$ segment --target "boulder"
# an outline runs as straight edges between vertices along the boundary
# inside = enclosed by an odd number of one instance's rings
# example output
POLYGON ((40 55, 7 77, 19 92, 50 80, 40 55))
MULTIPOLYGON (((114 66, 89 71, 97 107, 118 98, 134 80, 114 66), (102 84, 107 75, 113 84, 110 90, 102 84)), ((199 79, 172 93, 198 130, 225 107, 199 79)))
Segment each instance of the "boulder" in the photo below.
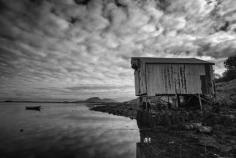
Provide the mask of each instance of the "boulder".
POLYGON ((201 126, 197 127, 198 132, 203 133, 209 134, 212 133, 213 129, 212 131, 212 127, 208 126, 201 126))

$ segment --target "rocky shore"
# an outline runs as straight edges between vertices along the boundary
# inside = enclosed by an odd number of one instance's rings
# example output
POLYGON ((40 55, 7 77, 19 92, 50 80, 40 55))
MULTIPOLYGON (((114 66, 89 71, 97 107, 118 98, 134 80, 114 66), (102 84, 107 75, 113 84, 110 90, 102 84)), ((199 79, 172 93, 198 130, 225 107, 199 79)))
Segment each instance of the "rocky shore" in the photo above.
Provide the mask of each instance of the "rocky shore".
POLYGON ((161 108, 157 110, 143 111, 138 110, 136 100, 122 103, 107 103, 90 106, 90 109, 96 111, 104 112, 116 115, 128 117, 132 119, 136 119, 140 132, 140 137, 143 142, 138 143, 137 147, 140 153, 148 155, 145 157, 174 157, 189 157, 204 158, 208 157, 217 158, 236 158, 236 102, 235 98, 236 86, 236 80, 225 83, 219 83, 216 85, 217 91, 216 99, 218 103, 213 106, 209 106, 205 105, 203 112, 198 109, 189 109, 185 108, 173 109, 161 108))
MULTIPOLYGON (((96 111, 104 112, 116 115, 128 117, 132 119, 136 119, 141 133, 145 131, 142 129, 152 129, 152 132, 149 132, 149 136, 154 137, 152 138, 160 137, 160 133, 158 135, 154 133, 160 132, 160 129, 164 129, 170 132, 169 136, 165 134, 168 139, 175 139, 180 141, 181 139, 188 141, 197 150, 202 150, 202 152, 206 150, 211 153, 211 157, 228 157, 232 158, 236 156, 236 115, 236 111, 226 107, 222 107, 216 112, 212 110, 204 112, 204 113, 198 110, 193 111, 189 111, 182 109, 177 110, 173 110, 163 109, 157 112, 143 112, 138 110, 134 104, 126 103, 107 103, 103 105, 93 106, 89 109, 96 111), (177 135, 173 136, 173 133, 181 133, 181 135, 177 135)), ((154 148, 161 144, 152 144, 154 148)), ((197 155, 200 157, 206 156, 204 153, 202 156, 197 155)))
POLYGON ((137 109, 136 109, 131 106, 125 105, 127 104, 119 103, 109 103, 105 105, 93 106, 91 107, 90 110, 104 112, 111 114, 114 114, 115 115, 128 117, 132 119, 136 119, 137 113, 137 109))

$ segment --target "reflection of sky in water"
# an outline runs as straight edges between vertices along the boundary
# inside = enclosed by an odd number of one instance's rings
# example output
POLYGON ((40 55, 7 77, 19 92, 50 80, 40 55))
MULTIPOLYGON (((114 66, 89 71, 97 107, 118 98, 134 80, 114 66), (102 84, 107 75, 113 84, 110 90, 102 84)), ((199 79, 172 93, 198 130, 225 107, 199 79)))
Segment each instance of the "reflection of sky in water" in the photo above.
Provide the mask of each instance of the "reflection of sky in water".
POLYGON ((85 106, 73 104, 41 104, 42 108, 41 112, 35 111, 28 111, 24 109, 27 104, 23 103, 2 103, 0 106, 0 152, 5 154, 6 156, 39 157, 55 157, 77 157, 84 158, 89 157, 104 158, 109 157, 135 158, 136 144, 139 140, 139 134, 137 125, 135 120, 131 120, 127 118, 111 115, 104 113, 91 111, 85 106), (20 128, 25 131, 20 132, 20 128))

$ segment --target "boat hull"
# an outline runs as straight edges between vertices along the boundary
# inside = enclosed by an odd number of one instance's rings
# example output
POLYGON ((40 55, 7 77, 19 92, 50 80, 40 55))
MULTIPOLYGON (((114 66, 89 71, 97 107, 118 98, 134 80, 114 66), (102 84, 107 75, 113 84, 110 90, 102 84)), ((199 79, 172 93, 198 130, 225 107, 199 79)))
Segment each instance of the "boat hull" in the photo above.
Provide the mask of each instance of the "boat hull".
POLYGON ((33 110, 40 111, 41 110, 41 106, 26 106, 25 109, 28 110, 33 110))

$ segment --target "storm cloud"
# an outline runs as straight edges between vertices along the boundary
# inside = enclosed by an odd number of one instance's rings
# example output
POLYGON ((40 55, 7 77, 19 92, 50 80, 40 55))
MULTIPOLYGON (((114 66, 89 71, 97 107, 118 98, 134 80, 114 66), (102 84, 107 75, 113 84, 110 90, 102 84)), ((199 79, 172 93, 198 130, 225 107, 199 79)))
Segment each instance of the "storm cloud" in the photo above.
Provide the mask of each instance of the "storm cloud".
POLYGON ((236 0, 16 0, 0 0, 0 78, 0 94, 1 98, 15 98, 34 99, 38 98, 55 99, 81 99, 92 96, 119 98, 125 99, 134 97, 133 71, 130 67, 130 57, 135 56, 164 57, 196 57, 202 59, 211 61, 216 63, 216 73, 221 73, 224 71, 223 62, 226 57, 236 54, 236 0))

